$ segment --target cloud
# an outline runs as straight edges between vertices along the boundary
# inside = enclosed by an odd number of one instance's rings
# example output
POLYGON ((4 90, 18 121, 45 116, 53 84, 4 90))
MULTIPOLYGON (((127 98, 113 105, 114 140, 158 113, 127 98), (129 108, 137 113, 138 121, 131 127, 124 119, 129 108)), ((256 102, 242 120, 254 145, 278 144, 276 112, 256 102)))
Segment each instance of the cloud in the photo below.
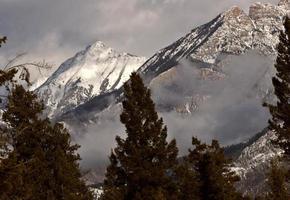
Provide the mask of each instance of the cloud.
MULTIPOLYGON (((63 61, 95 40, 102 40, 117 49, 142 56, 150 56, 159 49, 174 41, 198 25, 205 23, 233 5, 239 5, 245 9, 256 0, 205 0, 201 1, 183 0, 52 0, 48 1, 44 0, 0 0, 1 5, 0 10, 0 25, 1 35, 8 35, 8 43, 1 50, 2 58, 0 61, 12 56, 19 52, 29 52, 32 59, 44 59, 55 64, 57 66, 63 61)), ((268 2, 276 3, 276 0, 268 0, 268 2)))
POLYGON ((112 107, 108 111, 104 111, 100 116, 97 123, 93 123, 87 126, 85 131, 79 130, 79 126, 75 127, 72 125, 69 126, 76 132, 71 132, 74 140, 77 144, 82 145, 78 152, 82 158, 81 163, 82 168, 87 169, 99 167, 105 169, 111 149, 115 147, 116 143, 115 139, 117 135, 124 137, 125 133, 125 129, 124 125, 120 123, 119 116, 121 112, 121 105, 116 105, 112 107))
MULTIPOLYGON (((197 95, 204 96, 208 96, 204 101, 199 102, 197 110, 190 115, 182 115, 175 111, 159 110, 159 115, 164 118, 164 122, 168 129, 169 139, 176 138, 181 155, 185 154, 191 146, 191 140, 192 136, 196 136, 203 141, 209 142, 213 139, 218 139, 222 145, 227 145, 241 142, 248 139, 266 127, 270 115, 267 108, 262 107, 265 95, 272 89, 271 78, 274 73, 273 58, 267 58, 255 52, 249 52, 248 54, 240 56, 228 56, 223 60, 223 64, 220 70, 226 75, 224 79, 218 80, 205 80, 200 78, 200 66, 195 63, 184 61, 178 66, 174 72, 174 78, 171 79, 172 84, 158 84, 158 87, 151 83, 152 95, 156 104, 164 103, 166 99, 166 105, 175 105, 184 104, 187 97, 197 95)), ((98 118, 98 123, 93 125, 89 125, 87 132, 79 131, 83 135, 75 136, 75 141, 81 145, 80 154, 82 158, 82 166, 85 168, 104 167, 111 149, 116 145, 115 139, 116 135, 124 136, 125 132, 124 125, 120 123, 119 116, 121 109, 120 104, 104 111, 98 118)))
POLYGON ((165 99, 169 105, 175 106, 184 105, 194 99, 194 103, 199 107, 189 115, 182 115, 175 112, 162 112, 165 123, 168 127, 168 131, 171 138, 176 138, 180 148, 181 153, 185 153, 191 144, 190 137, 195 136, 204 141, 209 142, 213 139, 217 139, 224 145, 228 145, 238 143, 247 140, 255 134, 259 132, 267 126, 267 122, 270 116, 267 108, 262 107, 262 103, 273 99, 267 98, 272 90, 271 78, 274 74, 273 58, 268 58, 255 52, 250 52, 241 56, 227 56, 222 62, 220 70, 226 75, 220 80, 205 80, 200 78, 200 66, 187 62, 182 63, 175 72, 175 77, 171 83, 152 88, 153 92, 153 97, 158 104, 163 103, 165 99))

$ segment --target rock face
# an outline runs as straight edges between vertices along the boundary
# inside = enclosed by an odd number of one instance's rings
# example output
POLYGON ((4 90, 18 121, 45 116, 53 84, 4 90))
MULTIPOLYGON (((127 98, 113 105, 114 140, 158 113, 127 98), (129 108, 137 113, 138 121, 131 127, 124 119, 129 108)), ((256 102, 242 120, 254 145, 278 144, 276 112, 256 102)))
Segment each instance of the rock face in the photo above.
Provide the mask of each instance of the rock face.
POLYGON ((289 8, 290 7, 290 3, 289 0, 280 0, 278 4, 279 6, 283 6, 287 8, 289 8))
POLYGON ((77 54, 63 63, 52 75, 45 83, 36 90, 39 96, 43 99, 45 104, 50 109, 48 110, 50 117, 54 117, 72 109, 86 102, 93 97, 97 95, 104 94, 121 87, 124 82, 128 79, 131 73, 139 68, 144 63, 145 58, 135 56, 125 53, 120 53, 108 47, 102 42, 98 41, 77 54))
POLYGON ((278 42, 279 31, 282 29, 283 19, 287 11, 284 6, 276 6, 269 4, 255 3, 250 8, 249 16, 238 7, 234 7, 219 16, 210 22, 195 29, 190 33, 169 46, 161 50, 147 61, 140 69, 146 74, 151 72, 149 71, 161 72, 165 71, 174 65, 183 58, 187 58, 195 61, 199 61, 208 64, 218 64, 221 54, 241 54, 251 49, 257 49, 262 53, 267 55, 275 53, 275 47, 278 42))
POLYGON ((161 50, 153 56, 139 69, 148 76, 154 72, 158 74, 163 72, 176 65, 181 59, 186 58, 195 61, 201 62, 208 65, 217 64, 219 55, 227 53, 232 54, 238 54, 243 53, 247 50, 251 49, 253 40, 252 33, 255 26, 253 22, 247 14, 237 7, 233 7, 232 9, 220 15, 210 22, 197 28, 192 30, 193 31, 171 45, 161 50))
POLYGON ((276 157, 280 156, 283 152, 282 150, 273 146, 271 142, 276 139, 276 135, 271 131, 267 131, 266 134, 259 138, 256 142, 249 146, 244 149, 238 159, 236 160, 232 169, 241 177, 241 181, 237 185, 238 189, 247 194, 255 194, 253 195, 262 194, 266 190, 266 186, 265 182, 266 178, 266 173, 269 169, 271 160, 276 157))
POLYGON ((286 14, 286 11, 284 6, 274 6, 270 4, 266 4, 256 3, 250 7, 250 12, 249 16, 255 21, 256 28, 255 26, 255 32, 253 42, 253 46, 256 48, 261 48, 261 44, 263 44, 266 51, 266 53, 270 53, 274 51, 275 51, 275 46, 279 41, 279 37, 278 39, 279 32, 282 28, 281 26, 283 22, 283 19, 286 14), (272 45, 275 44, 274 46, 272 45))

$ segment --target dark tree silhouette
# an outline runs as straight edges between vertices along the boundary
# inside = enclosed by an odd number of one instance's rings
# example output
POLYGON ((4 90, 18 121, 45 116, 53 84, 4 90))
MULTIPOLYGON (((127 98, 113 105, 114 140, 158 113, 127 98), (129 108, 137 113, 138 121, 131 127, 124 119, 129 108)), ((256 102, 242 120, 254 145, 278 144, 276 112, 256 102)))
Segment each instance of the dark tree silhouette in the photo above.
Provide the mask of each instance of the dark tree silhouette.
POLYGON ((150 90, 145 87, 140 76, 133 72, 128 83, 125 84, 124 91, 125 100, 123 102, 123 111, 120 117, 121 121, 126 127, 126 136, 125 140, 118 136, 116 139, 117 143, 117 147, 113 151, 110 158, 110 164, 107 170, 106 178, 104 184, 104 193, 101 199, 105 200, 109 199, 111 200, 116 199, 120 200, 124 199, 129 200, 148 200, 177 199, 176 187, 171 178, 170 174, 176 163, 177 151, 175 139, 168 143, 166 140, 167 136, 167 131, 162 120, 158 116, 153 102, 151 98, 150 90))
POLYGON ((243 198, 241 194, 236 191, 234 184, 239 181, 239 177, 235 175, 235 173, 229 170, 230 160, 225 157, 223 149, 219 145, 218 141, 213 140, 211 146, 200 142, 197 138, 193 137, 192 142, 194 148, 190 152, 188 156, 188 160, 192 165, 197 175, 198 183, 198 193, 199 199, 204 200, 219 200, 221 199, 226 200, 230 200, 247 199, 247 197, 243 198))
POLYGON ((48 119, 40 119, 44 106, 38 101, 37 97, 33 92, 25 90, 22 85, 15 85, 8 97, 8 102, 6 110, 3 115, 3 119, 9 126, 9 134, 12 139, 11 143, 13 150, 9 153, 7 158, 2 161, 0 168, 0 199, 21 199, 25 200, 54 199, 74 199, 87 200, 92 199, 92 195, 84 183, 80 180, 81 176, 78 163, 79 157, 75 152, 79 146, 71 144, 70 136, 66 129, 60 124, 52 125, 48 119))
POLYGON ((267 195, 266 200, 288 200, 290 196, 288 195, 290 194, 288 190, 287 191, 286 178, 287 173, 286 169, 282 168, 279 164, 278 160, 273 160, 271 163, 271 168, 269 173, 268 174, 268 180, 267 182, 269 186, 270 190, 269 194, 267 195))
POLYGON ((278 137, 276 142, 285 152, 285 156, 290 156, 290 119, 289 115, 290 111, 290 85, 289 87, 290 81, 290 19, 287 17, 284 24, 285 31, 281 31, 280 36, 280 42, 277 47, 278 55, 276 61, 275 67, 277 71, 276 76, 272 80, 275 91, 275 94, 278 100, 276 105, 274 105, 264 104, 269 107, 270 112, 272 116, 272 120, 269 120, 270 128, 275 131, 278 137))
POLYGON ((81 179, 81 175, 78 163, 79 159, 79 155, 75 153, 79 146, 71 144, 70 136, 67 130, 60 124, 53 124, 47 119, 42 119, 41 115, 44 108, 43 104, 39 101, 34 93, 25 89, 23 86, 18 84, 14 78, 20 70, 20 79, 29 84, 29 72, 27 68, 30 64, 13 65, 11 60, 6 67, 0 71, 0 86, 5 86, 8 92, 7 101, 2 119, 6 124, 5 128, 1 128, 1 136, 4 133, 6 141, 2 141, 2 147, 8 144, 13 149, 6 154, 4 158, 0 160, 0 200, 14 200, 18 199, 25 200, 37 200, 41 199, 54 200, 62 199, 71 200, 89 200, 94 198, 81 179))

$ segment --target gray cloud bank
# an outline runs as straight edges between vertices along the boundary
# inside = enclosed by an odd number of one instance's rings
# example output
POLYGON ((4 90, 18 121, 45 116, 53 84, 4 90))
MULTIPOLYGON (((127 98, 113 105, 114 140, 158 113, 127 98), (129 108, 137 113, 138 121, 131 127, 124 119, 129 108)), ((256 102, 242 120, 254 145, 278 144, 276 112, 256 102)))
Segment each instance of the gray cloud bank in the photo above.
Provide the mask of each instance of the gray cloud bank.
POLYGON ((208 142, 213 139, 217 139, 224 145, 232 144, 244 141, 267 126, 267 121, 269 117, 268 109, 261 106, 264 101, 268 100, 272 89, 271 78, 274 74, 273 58, 267 58, 254 52, 249 52, 248 54, 240 56, 230 56, 223 60, 223 66, 221 70, 225 74, 225 78, 221 80, 205 80, 200 78, 200 73, 195 73, 199 70, 197 65, 193 65, 187 62, 182 63, 176 73, 174 83, 176 90, 166 87, 153 90, 155 100, 174 99, 173 104, 184 104, 184 97, 198 95, 206 97, 204 101, 199 103, 197 110, 190 115, 181 115, 175 112, 166 113, 162 113, 165 122, 168 126, 170 136, 176 138, 181 148, 181 152, 185 152, 190 145, 192 135, 196 136, 202 140, 208 142))

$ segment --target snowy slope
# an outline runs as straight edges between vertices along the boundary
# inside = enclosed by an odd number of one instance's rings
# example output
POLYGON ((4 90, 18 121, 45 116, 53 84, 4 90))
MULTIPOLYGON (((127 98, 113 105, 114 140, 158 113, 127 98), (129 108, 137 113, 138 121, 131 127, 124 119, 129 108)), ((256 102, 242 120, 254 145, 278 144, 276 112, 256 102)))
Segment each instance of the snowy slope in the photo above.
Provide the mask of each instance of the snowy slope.
POLYGON ((124 82, 128 79, 131 73, 139 68, 144 62, 146 58, 134 56, 126 53, 120 53, 102 43, 103 42, 98 41, 85 49, 66 61, 54 72, 50 78, 36 90, 39 96, 43 99, 45 104, 49 109, 49 115, 54 116, 67 111, 87 101, 94 96, 106 93, 121 87, 124 82))

